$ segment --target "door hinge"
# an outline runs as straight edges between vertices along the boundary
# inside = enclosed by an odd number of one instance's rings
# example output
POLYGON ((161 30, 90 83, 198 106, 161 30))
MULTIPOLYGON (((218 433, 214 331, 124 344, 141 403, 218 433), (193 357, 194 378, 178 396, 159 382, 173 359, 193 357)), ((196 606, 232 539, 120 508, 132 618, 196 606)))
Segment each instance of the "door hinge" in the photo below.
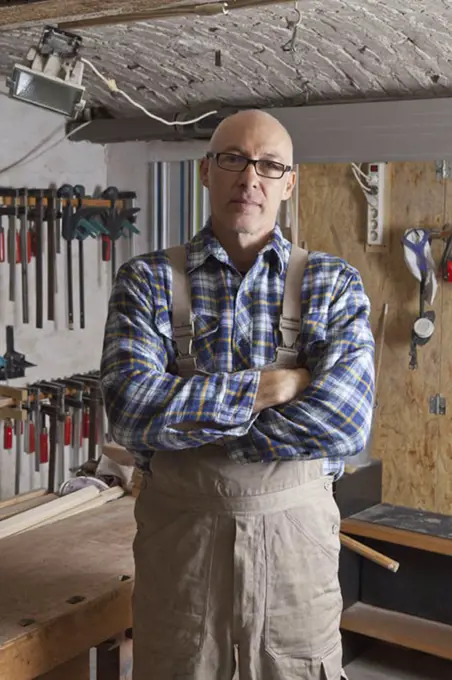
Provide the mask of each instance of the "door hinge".
POLYGON ((437 415, 446 415, 446 398, 438 394, 437 395, 430 397, 430 413, 437 415))

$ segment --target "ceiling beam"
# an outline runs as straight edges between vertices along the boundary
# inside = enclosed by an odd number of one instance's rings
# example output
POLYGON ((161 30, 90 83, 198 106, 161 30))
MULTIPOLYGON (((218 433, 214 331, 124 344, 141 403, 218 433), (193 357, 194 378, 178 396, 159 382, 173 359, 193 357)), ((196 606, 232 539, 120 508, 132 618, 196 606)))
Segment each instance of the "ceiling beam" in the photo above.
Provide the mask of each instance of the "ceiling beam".
POLYGON ((164 8, 176 4, 177 0, 67 0, 63 2, 59 0, 43 0, 39 2, 0 7, 0 29, 9 28, 15 28, 38 23, 49 23, 53 24, 62 21, 69 21, 86 19, 92 17, 109 17, 120 13, 145 12, 160 7, 164 8))
MULTIPOLYGON (((296 162, 303 163, 347 162, 414 161, 452 160, 452 97, 396 101, 362 102, 267 109, 286 126, 294 141, 294 157, 296 162)), ((101 144, 130 141, 184 139, 184 133, 158 124, 143 116, 131 119, 96 120, 71 136, 73 141, 88 141, 101 144)))

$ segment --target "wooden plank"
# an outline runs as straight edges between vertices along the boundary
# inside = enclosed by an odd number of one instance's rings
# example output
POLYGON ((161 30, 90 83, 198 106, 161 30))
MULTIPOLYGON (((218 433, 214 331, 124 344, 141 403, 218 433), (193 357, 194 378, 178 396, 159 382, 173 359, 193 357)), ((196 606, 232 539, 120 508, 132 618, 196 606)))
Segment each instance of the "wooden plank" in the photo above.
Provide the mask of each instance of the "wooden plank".
POLYGON ((75 657, 132 625, 131 602, 134 569, 132 547, 135 530, 133 498, 124 498, 84 514, 82 522, 78 516, 19 535, 3 539, 0 566, 0 582, 9 586, 0 590, 0 678, 13 678, 17 680, 30 680, 75 657))
POLYGON ((93 486, 89 486, 62 497, 58 497, 49 504, 36 507, 4 520, 0 524, 0 539, 4 539, 15 534, 39 525, 43 522, 58 515, 62 514, 73 508, 83 504, 99 495, 99 490, 93 486))
POLYGON ((89 651, 86 652, 73 659, 70 660, 51 671, 40 676, 35 680, 90 680, 90 662, 89 651))
POLYGON ((22 26, 28 23, 54 22, 57 20, 82 18, 96 15, 107 16, 122 12, 140 12, 158 7, 167 7, 177 3, 167 0, 108 0, 67 0, 62 5, 61 0, 45 0, 41 2, 16 6, 4 7, 0 8, 0 27, 22 26))
POLYGON ((404 546, 435 553, 452 556, 452 540, 430 535, 412 532, 382 525, 365 522, 348 518, 341 521, 341 530, 346 533, 404 546))
MULTIPOLYGON (((390 245, 386 254, 367 253, 365 247, 366 201, 347 164, 300 165, 300 240, 306 240, 310 249, 328 252, 343 258, 359 270, 372 305, 372 327, 375 332, 385 302, 390 301, 386 331, 386 346, 383 355, 379 391, 379 405, 375 412, 371 454, 383 460, 383 501, 435 511, 438 503, 437 486, 440 418, 429 413, 429 397, 439 391, 441 331, 437 330, 429 343, 418 351, 419 368, 415 372, 409 369, 409 353, 412 325, 418 313, 419 301, 419 285, 404 264, 401 240, 405 229, 416 226, 438 228, 444 223, 445 182, 436 179, 435 164, 431 163, 398 163, 389 168, 391 175, 390 245)), ((440 289, 435 304, 436 311, 441 310, 442 294, 440 289)))
POLYGON ((6 507, 0 510, 0 521, 14 516, 26 511, 48 503, 58 498, 56 494, 44 494, 46 495, 41 495, 34 498, 30 498, 18 503, 6 507))
POLYGON ((442 624, 417 617, 387 610, 357 602, 343 612, 341 626, 343 630, 365 635, 369 637, 419 651, 446 659, 452 660, 452 626, 442 624))
POLYGON ((16 401, 25 401, 27 398, 27 390, 22 388, 13 387, 8 385, 0 385, 0 397, 10 398, 16 401))
POLYGON ((46 494, 48 490, 41 488, 10 497, 1 501, 0 502, 0 509, 8 507, 17 503, 20 503, 24 501, 42 496, 46 494))

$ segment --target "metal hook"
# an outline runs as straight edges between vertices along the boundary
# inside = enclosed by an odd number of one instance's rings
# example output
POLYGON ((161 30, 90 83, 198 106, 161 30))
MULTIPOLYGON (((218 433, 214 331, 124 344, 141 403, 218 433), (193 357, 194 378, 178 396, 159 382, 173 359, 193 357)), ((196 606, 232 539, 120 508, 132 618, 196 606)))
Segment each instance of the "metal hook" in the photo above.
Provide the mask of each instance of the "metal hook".
POLYGON ((286 17, 287 28, 292 30, 292 35, 290 39, 282 46, 282 50, 287 52, 290 51, 295 51, 295 43, 298 29, 301 24, 302 18, 301 13, 297 6, 297 1, 295 3, 294 11, 296 15, 296 20, 291 20, 286 17))

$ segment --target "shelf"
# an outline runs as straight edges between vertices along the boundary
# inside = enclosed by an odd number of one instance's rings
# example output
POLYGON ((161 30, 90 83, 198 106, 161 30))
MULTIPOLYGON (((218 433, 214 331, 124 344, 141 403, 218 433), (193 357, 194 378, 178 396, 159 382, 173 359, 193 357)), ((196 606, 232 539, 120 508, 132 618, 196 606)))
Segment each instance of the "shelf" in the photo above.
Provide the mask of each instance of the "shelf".
POLYGON ((371 522, 348 518, 341 521, 341 532, 395 544, 435 553, 452 556, 452 540, 449 539, 417 532, 409 531, 371 522))
POLYGON ((368 637, 426 653, 452 661, 452 626, 401 613, 375 607, 361 602, 357 602, 343 612, 341 626, 342 630, 361 634, 368 637))

